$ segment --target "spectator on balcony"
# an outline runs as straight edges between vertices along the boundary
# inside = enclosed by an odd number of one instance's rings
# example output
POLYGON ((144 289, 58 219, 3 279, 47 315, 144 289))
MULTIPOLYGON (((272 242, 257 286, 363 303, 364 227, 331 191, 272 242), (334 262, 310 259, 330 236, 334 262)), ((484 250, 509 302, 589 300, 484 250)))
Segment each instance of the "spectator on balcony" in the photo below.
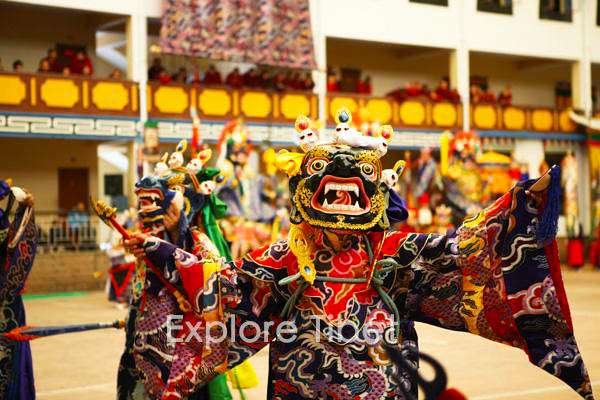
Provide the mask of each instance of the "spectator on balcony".
POLYGON ((485 88, 482 92, 480 98, 480 102, 485 103, 496 103, 496 98, 492 91, 487 87, 485 87, 485 88))
POLYGON ((279 71, 275 76, 272 81, 272 86, 273 90, 282 92, 286 90, 287 89, 285 76, 283 72, 279 71))
POLYGON ((187 69, 184 67, 180 67, 172 76, 172 82, 181 84, 185 84, 187 80, 188 72, 187 74, 187 69))
POLYGON ((47 61, 49 65, 49 70, 44 72, 54 73, 58 73, 62 72, 62 70, 59 65, 58 58, 58 53, 56 49, 52 48, 50 48, 47 52, 47 56, 41 60, 40 61, 40 70, 41 68, 43 61, 47 61))
POLYGON ((262 69, 259 73, 259 86, 264 89, 267 90, 271 90, 273 87, 273 79, 270 74, 268 70, 264 69, 262 69))
POLYGON ((372 92, 372 87, 371 80, 370 76, 367 75, 364 79, 360 78, 357 84, 357 92, 361 94, 370 95, 372 92))
POLYGON ((23 71, 24 65, 22 61, 18 59, 19 60, 14 61, 12 66, 13 72, 20 73, 24 72, 23 71))
POLYGON ((167 71, 163 69, 163 70, 160 71, 158 77, 158 81, 162 84, 169 84, 172 82, 172 78, 171 77, 167 72, 167 71))
POLYGON ((257 71, 256 68, 250 68, 243 76, 243 77, 244 86, 253 88, 259 86, 259 76, 257 71))
POLYGON ((510 106, 512 103, 512 94, 510 85, 507 84, 498 96, 497 100, 500 105, 504 107, 510 106))
POLYGON ((413 98, 417 97, 426 96, 427 94, 424 86, 422 82, 417 81, 413 81, 408 83, 405 87, 405 91, 406 97, 413 97, 413 98))
POLYGON ((71 73, 78 75, 86 75, 88 76, 93 74, 93 66, 91 61, 84 50, 78 50, 76 53, 74 58, 72 59, 70 67, 71 73))
POLYGON ((83 69, 82 71, 82 75, 85 76, 90 76, 92 75, 92 71, 90 67, 86 65, 83 69))
POLYGON ((64 66, 66 67, 63 67, 62 71, 62 75, 65 76, 71 76, 71 70, 68 66, 64 66))
POLYGON ((330 92, 339 92, 340 88, 339 81, 335 73, 330 73, 327 78, 327 91, 330 92))
POLYGON ((482 92, 480 87, 476 84, 471 84, 470 89, 470 101, 472 104, 476 104, 481 102, 482 92))
POLYGON ((159 74, 160 76, 161 71, 164 71, 164 67, 162 65, 162 60, 159 58, 154 58, 153 62, 151 66, 148 71, 148 80, 155 81, 155 80, 159 80, 159 74))
POLYGON ((116 68, 115 67, 109 76, 110 79, 119 80, 123 79, 122 78, 122 73, 120 69, 116 68))
POLYGON ((222 83, 222 78, 220 73, 212 63, 211 65, 209 65, 208 69, 205 73, 203 81, 205 85, 221 85, 222 83))
POLYGON ((237 89, 241 88, 244 84, 244 79, 240 72, 239 68, 236 67, 227 75, 225 83, 229 86, 233 88, 237 89))
POLYGON ((44 58, 40 61, 39 65, 37 73, 47 74, 52 72, 51 69, 49 60, 46 58, 44 58))
POLYGON ((299 91, 304 89, 304 86, 303 81, 300 77, 300 74, 297 72, 293 72, 289 71, 287 79, 288 79, 288 89, 299 91))
POLYGON ((448 101, 452 101, 454 97, 451 90, 449 86, 449 82, 445 79, 441 79, 438 84, 437 88, 432 92, 430 96, 433 101, 439 102, 448 101))
POLYGON ((315 86, 315 84, 312 78, 312 73, 310 72, 306 72, 303 81, 304 81, 303 88, 306 91, 310 91, 312 92, 315 86))

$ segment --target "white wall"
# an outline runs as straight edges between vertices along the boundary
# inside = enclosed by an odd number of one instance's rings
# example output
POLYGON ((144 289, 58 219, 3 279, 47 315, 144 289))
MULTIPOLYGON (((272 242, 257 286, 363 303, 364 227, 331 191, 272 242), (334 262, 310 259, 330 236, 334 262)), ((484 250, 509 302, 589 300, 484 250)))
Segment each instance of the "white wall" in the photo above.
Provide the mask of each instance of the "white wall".
POLYGON ((319 4, 324 15, 324 36, 381 42, 450 48, 455 47, 459 40, 458 5, 458 0, 450 0, 449 7, 443 7, 412 3, 407 0, 371 0, 367 2, 360 0, 321 0, 319 4))
POLYGON ((13 138, 0 137, 0 145, 3 155, 0 159, 0 179, 12 178, 16 185, 26 188, 33 193, 36 199, 36 209, 43 212, 56 212, 58 208, 58 168, 87 168, 89 172, 88 180, 90 195, 96 197, 98 193, 98 166, 97 149, 98 143, 94 141, 80 140, 13 138))
POLYGON ((328 40, 327 45, 327 64, 337 68, 344 67, 361 69, 364 76, 368 75, 372 77, 373 95, 382 96, 390 91, 399 87, 410 81, 419 81, 425 83, 431 88, 435 88, 441 78, 449 75, 449 54, 447 50, 421 48, 422 53, 411 55, 407 55, 406 49, 374 43, 339 40, 328 40))
POLYGON ((66 12, 59 9, 45 8, 33 13, 34 8, 14 6, 8 3, 0 3, 0 13, 10 17, 5 19, 0 25, 0 56, 5 69, 10 71, 13 61, 19 59, 23 61, 25 72, 33 72, 37 71, 40 60, 46 56, 48 49, 58 42, 65 43, 86 45, 95 70, 94 75, 100 77, 107 77, 112 70, 112 66, 95 56, 95 31, 94 27, 99 21, 98 16, 93 14, 73 11, 66 12), (75 18, 79 22, 76 24, 72 23, 75 18))
POLYGON ((570 63, 562 61, 527 59, 526 61, 517 58, 479 53, 472 53, 470 58, 471 66, 471 75, 477 75, 488 77, 489 86, 493 93, 497 95, 507 83, 512 87, 513 103, 519 105, 554 106, 554 90, 556 81, 571 81, 570 63))
MULTIPOLYGON (((477 11, 477 0, 449 0, 449 6, 445 7, 412 3, 408 0, 372 0, 367 3, 360 0, 323 0, 319 3, 325 15, 325 34, 329 37, 349 38, 363 40, 436 47, 457 48, 462 40, 469 50, 499 53, 565 59, 575 59, 581 56, 582 17, 587 18, 587 23, 595 25, 595 14, 581 8, 586 0, 573 0, 573 22, 559 22, 539 19, 539 2, 532 0, 513 1, 513 16, 477 11)), ((590 31, 595 36, 589 39, 600 39, 600 29, 596 28, 590 31)), ((594 48, 595 57, 600 57, 600 46, 590 46, 594 48)))

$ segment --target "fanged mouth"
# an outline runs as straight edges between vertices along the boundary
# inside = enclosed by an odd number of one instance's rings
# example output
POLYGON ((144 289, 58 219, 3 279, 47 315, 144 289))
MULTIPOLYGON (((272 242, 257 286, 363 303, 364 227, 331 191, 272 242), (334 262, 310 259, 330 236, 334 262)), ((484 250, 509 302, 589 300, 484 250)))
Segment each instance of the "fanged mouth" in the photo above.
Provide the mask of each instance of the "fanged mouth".
POLYGON ((135 192, 137 196, 138 200, 138 209, 141 214, 149 214, 161 210, 161 206, 160 205, 164 199, 164 195, 162 191, 158 189, 137 189, 135 192))
POLYGON ((365 192, 361 179, 357 177, 345 178, 328 175, 323 178, 317 190, 313 196, 311 204, 313 208, 321 212, 331 214, 359 215, 370 211, 370 202, 365 192))

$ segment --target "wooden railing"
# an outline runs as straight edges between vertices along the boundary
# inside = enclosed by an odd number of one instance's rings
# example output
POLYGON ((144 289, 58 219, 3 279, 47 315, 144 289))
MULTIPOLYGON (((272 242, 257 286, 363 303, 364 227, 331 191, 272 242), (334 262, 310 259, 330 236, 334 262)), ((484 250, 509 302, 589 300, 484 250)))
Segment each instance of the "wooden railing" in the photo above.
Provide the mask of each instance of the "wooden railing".
POLYGON ((8 111, 15 111, 33 113, 61 113, 82 115, 139 116, 138 99, 138 85, 130 81, 103 79, 98 79, 70 76, 38 74, 18 74, 1 72, 0 77, 0 109, 8 111))
POLYGON ((474 129, 486 130, 522 131, 545 132, 560 132, 567 133, 576 131, 577 127, 575 123, 569 118, 569 109, 557 109, 545 107, 523 106, 515 105, 504 107, 493 104, 477 104, 471 106, 471 124, 474 129))
MULTIPOLYGON (((291 124, 300 113, 316 119, 318 115, 318 96, 310 92, 279 92, 247 88, 238 90, 222 86, 205 86, 170 84, 165 86, 152 82, 147 86, 147 105, 149 118, 189 120, 191 108, 196 108, 201 119, 212 120, 227 120, 241 116, 250 122, 291 124)), ((19 74, 0 72, 0 110, 36 114, 69 114, 83 116, 139 117, 139 89, 136 83, 129 81, 40 74, 19 74)), ((432 129, 459 129, 462 125, 462 105, 448 102, 433 102, 425 98, 409 99, 400 103, 390 98, 357 95, 353 93, 331 93, 326 96, 326 112, 328 125, 333 125, 336 111, 342 107, 365 114, 367 119, 401 128, 432 129)), ((569 119, 568 110, 543 107, 517 106, 502 107, 494 104, 470 105, 471 126, 477 130, 490 130, 548 132, 574 132, 577 126, 569 119)))
POLYGON ((442 129, 453 129, 462 125, 462 105, 448 102, 433 102, 422 98, 407 100, 400 103, 390 98, 365 96, 351 93, 329 93, 327 97, 327 124, 334 124, 335 114, 339 108, 345 107, 354 113, 362 109, 369 120, 377 121, 383 124, 391 124, 396 127, 442 129))
POLYGON ((149 83, 148 88, 148 112, 150 117, 158 119, 164 118, 189 119, 189 111, 191 107, 197 108, 200 119, 219 120, 227 120, 232 118, 241 117, 249 121, 269 123, 293 123, 300 113, 316 119, 318 115, 318 96, 310 92, 279 92, 248 88, 239 90, 223 86, 205 86, 149 83))

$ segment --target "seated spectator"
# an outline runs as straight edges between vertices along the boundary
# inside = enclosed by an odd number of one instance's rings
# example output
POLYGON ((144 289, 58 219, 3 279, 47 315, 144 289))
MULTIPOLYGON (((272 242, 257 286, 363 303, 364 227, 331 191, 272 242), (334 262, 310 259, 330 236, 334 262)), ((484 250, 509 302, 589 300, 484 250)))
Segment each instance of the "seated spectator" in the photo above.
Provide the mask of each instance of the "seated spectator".
POLYGON ((45 73, 43 74, 51 73, 50 63, 48 59, 46 58, 45 58, 41 60, 40 61, 37 73, 45 73))
POLYGON ((86 65, 83 69, 82 71, 82 75, 86 76, 90 76, 92 75, 92 71, 90 67, 86 65))
POLYGON ((496 102, 496 98, 494 94, 486 86, 485 90, 483 90, 480 96, 480 102, 485 103, 494 103, 496 102))
POLYGON ((330 92, 338 92, 340 91, 340 87, 339 82, 336 75, 334 74, 329 74, 327 78, 327 91, 330 92))
POLYGON ((512 104, 512 94, 510 85, 505 85, 504 89, 502 90, 498 96, 497 100, 500 105, 504 107, 509 106, 512 104))
POLYGON ((88 76, 93 74, 93 66, 91 61, 84 50, 78 50, 75 55, 71 62, 70 69, 71 73, 79 75, 88 75, 88 76))
POLYGON ((254 68, 250 68, 243 76, 243 80, 244 86, 249 87, 257 87, 259 84, 259 76, 257 70, 254 68))
POLYGON ((208 69, 205 73, 203 81, 205 85, 221 85, 222 83, 222 79, 221 75, 214 65, 212 64, 210 65, 209 65, 208 69))
POLYGON ((290 72, 289 75, 288 88, 292 90, 300 91, 304 89, 303 81, 300 77, 300 74, 297 72, 290 72))
POLYGON ((121 80, 122 78, 122 73, 120 69, 116 68, 115 67, 109 76, 109 78, 117 80, 121 80))
POLYGON ((227 75, 225 83, 229 86, 233 88, 240 88, 243 86, 244 82, 243 77, 240 73, 240 69, 236 67, 227 75))
POLYGON ((172 78, 171 77, 166 71, 167 70, 162 69, 159 73, 158 77, 158 81, 162 84, 168 84, 172 82, 172 78))
POLYGON ((62 71, 58 63, 58 54, 56 49, 52 48, 50 48, 47 52, 47 56, 41 60, 40 61, 40 70, 44 61, 47 61, 49 67, 48 71, 44 71, 47 73, 59 73, 62 71))
POLYGON ((187 69, 184 67, 180 67, 177 71, 177 72, 172 75, 172 82, 181 84, 185 84, 187 79, 187 69))
POLYGON ((451 97, 449 85, 448 81, 445 79, 441 79, 443 80, 440 80, 436 89, 430 95, 431 99, 437 102, 445 101, 449 101, 451 97))
POLYGON ((21 60, 17 60, 15 61, 14 61, 12 66, 13 72, 19 73, 23 72, 24 65, 22 61, 21 60))
POLYGON ((65 76, 71 76, 71 70, 68 66, 64 66, 66 67, 63 67, 62 71, 62 75, 65 76))
POLYGON ((155 80, 159 80, 159 78, 160 72, 164 70, 163 66, 162 65, 162 60, 159 58, 154 58, 153 62, 151 66, 148 71, 148 80, 154 81, 155 80))
POLYGON ((280 71, 275 76, 272 81, 272 84, 273 90, 280 91, 285 91, 287 87, 286 85, 286 81, 284 73, 280 71))
POLYGON ((413 81, 406 84, 405 89, 406 97, 415 97, 426 96, 427 94, 425 90, 424 86, 421 82, 415 81, 413 81))
POLYGON ((271 75, 268 70, 264 69, 259 73, 259 87, 260 87, 266 90, 271 90, 272 88, 272 79, 271 75))
POLYGON ((304 81, 303 88, 306 91, 313 91, 315 84, 312 78, 312 73, 310 72, 306 72, 303 81, 304 81))
POLYGON ((372 92, 372 87, 371 80, 370 76, 366 76, 364 79, 360 79, 358 82, 357 87, 357 92, 361 94, 370 95, 372 92))
POLYGON ((476 84, 472 84, 470 87, 470 101, 472 104, 476 104, 480 102, 481 102, 481 98, 482 94, 481 88, 476 84))

